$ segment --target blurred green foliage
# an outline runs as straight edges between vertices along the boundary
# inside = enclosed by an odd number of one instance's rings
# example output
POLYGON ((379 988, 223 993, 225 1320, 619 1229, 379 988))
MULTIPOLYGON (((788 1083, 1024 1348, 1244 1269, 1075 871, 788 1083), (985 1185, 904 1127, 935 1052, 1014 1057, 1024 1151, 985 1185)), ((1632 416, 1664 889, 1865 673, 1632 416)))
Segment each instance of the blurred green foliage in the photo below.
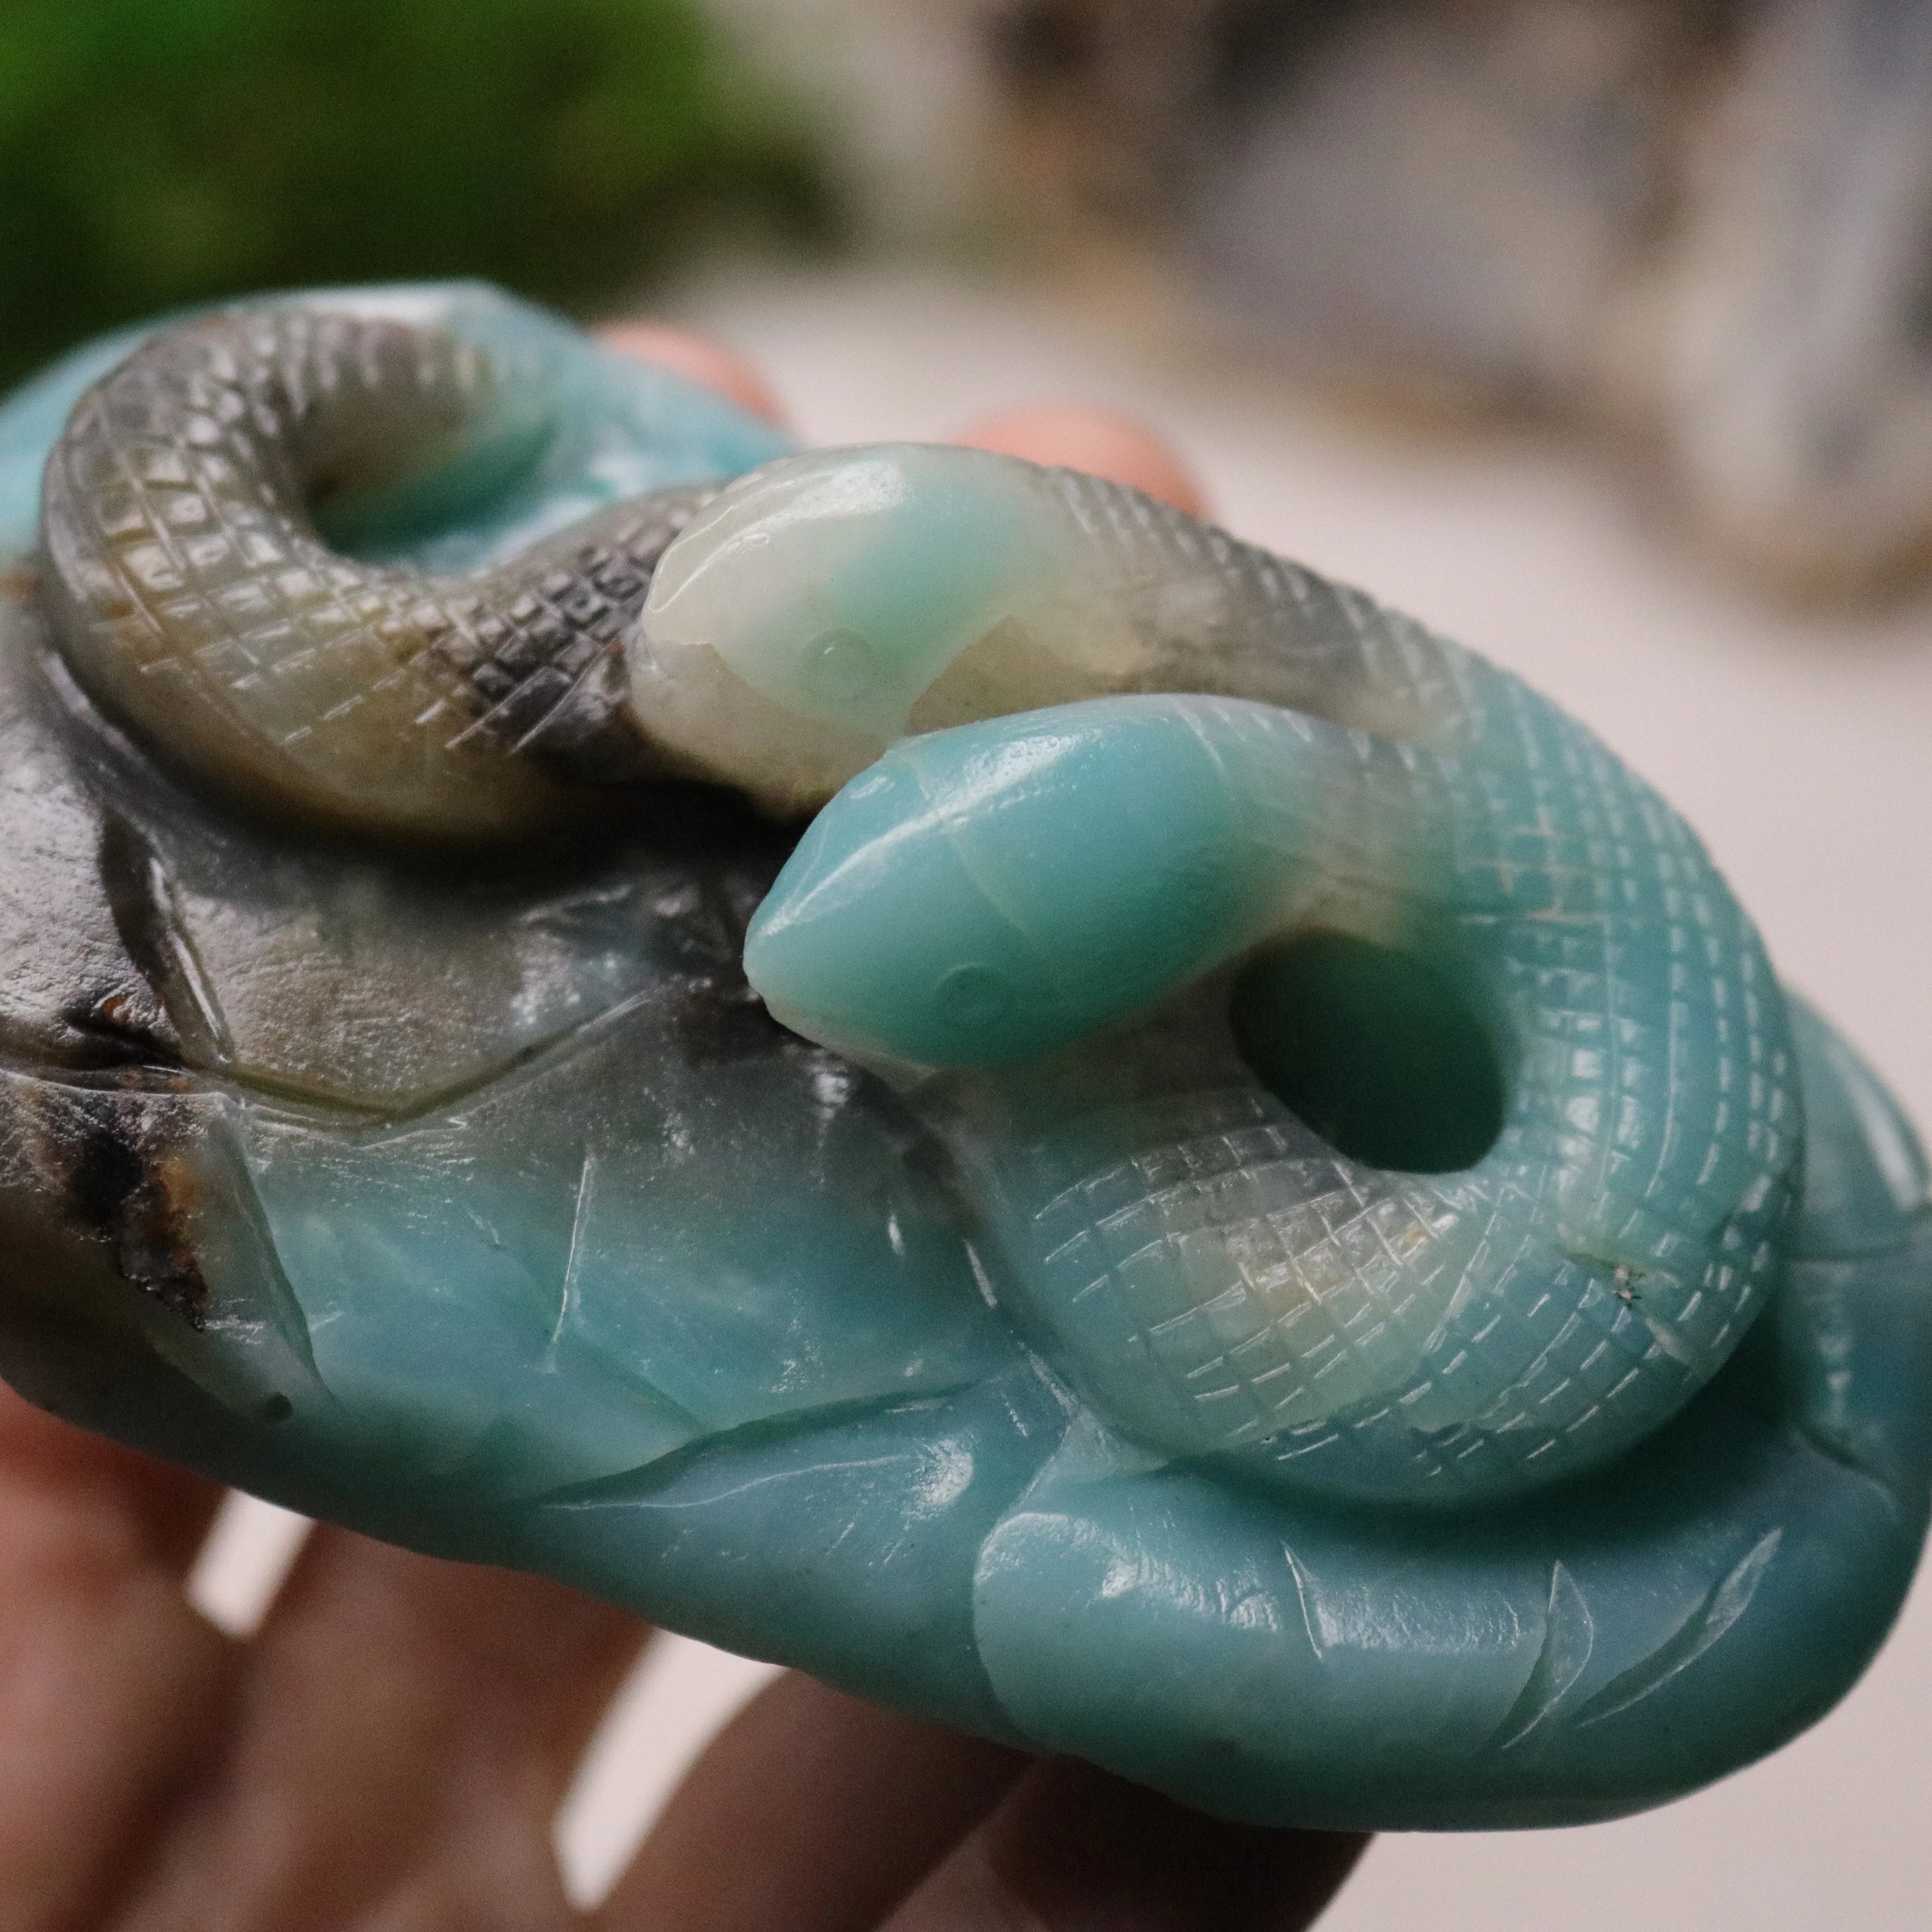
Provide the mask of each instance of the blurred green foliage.
POLYGON ((828 211, 802 124, 721 47, 692 0, 0 0, 0 383, 90 332, 166 307, 266 286, 477 274, 565 306, 592 304, 631 288, 719 218, 822 230, 828 211))

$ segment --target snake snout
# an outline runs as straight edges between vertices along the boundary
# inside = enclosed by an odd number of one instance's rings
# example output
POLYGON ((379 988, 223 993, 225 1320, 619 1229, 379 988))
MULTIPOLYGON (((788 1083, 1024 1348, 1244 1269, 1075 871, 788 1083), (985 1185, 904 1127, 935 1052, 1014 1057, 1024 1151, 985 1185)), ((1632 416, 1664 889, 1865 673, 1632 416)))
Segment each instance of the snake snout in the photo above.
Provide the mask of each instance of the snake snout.
POLYGON ((746 946, 746 972, 774 1012, 802 1032, 848 1051, 933 1066, 984 1065, 1048 1052, 1126 1016, 1238 946, 1252 932, 1270 883, 1248 866, 1222 770, 1182 714, 1164 700, 1143 698, 1034 713, 908 740, 847 789, 815 820, 755 920, 746 946))

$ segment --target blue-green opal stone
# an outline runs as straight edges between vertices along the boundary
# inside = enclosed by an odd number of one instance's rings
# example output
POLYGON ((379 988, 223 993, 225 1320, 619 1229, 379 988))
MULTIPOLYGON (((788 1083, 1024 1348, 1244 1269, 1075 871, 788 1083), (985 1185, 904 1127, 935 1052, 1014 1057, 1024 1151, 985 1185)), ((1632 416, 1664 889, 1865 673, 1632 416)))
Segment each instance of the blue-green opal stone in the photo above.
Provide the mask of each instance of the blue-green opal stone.
MULTIPOLYGON (((1202 739, 1124 713, 1131 747, 1094 711, 1040 811, 908 855, 923 925, 818 935, 766 962, 820 1042, 779 1028, 744 980, 745 934, 796 836, 709 794, 668 790, 650 811, 505 855, 413 854, 292 832, 196 793, 102 720, 50 657, 32 574, 38 471, 74 399, 140 336, 80 350, 0 410, 0 537, 16 569, 0 608, 0 1370, 26 1395, 88 1426, 272 1498, 428 1551, 541 1570, 681 1629, 996 1738, 1085 1757, 1226 1816, 1275 1823, 1442 1828, 1578 1823, 1667 1800, 1774 1748, 1844 1694, 1895 1616, 1925 1534, 1932 1474, 1932 1212, 1916 1143, 1881 1087, 1819 1018, 1758 985, 1763 1034, 1802 1102, 1802 1183, 1748 1210, 1764 1311, 1672 1394, 1643 1438, 1550 1485, 1412 1508, 1376 1472, 1334 1486, 1281 1479, 1261 1449, 1186 1453, 1097 1402, 1068 1336, 1009 1285, 994 1199, 1020 1138, 1059 1132, 1054 1072, 1162 992, 1240 966, 1299 861, 1273 880, 1225 865, 1229 795, 1202 781, 1202 739), (988 925, 980 888, 992 876, 1013 917, 988 925)), ((456 286, 338 294, 367 310, 442 322, 519 374, 440 466, 337 506, 330 534, 362 556, 454 569, 495 559, 624 496, 749 468, 783 452, 773 433, 491 291, 456 286)), ((940 784, 961 735, 907 741, 808 832, 759 934, 940 784)), ((1760 956, 1726 898, 1715 915, 1731 958, 1760 956)), ((1570 1261, 1620 1285, 1635 1273, 1594 1249, 1570 1261)))

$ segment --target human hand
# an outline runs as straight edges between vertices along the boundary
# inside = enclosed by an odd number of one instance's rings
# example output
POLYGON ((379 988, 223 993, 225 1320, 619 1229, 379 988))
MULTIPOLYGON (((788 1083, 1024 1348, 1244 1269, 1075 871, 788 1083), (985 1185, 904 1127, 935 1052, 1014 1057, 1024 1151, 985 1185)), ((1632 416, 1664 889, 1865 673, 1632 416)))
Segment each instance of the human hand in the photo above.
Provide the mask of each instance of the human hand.
MULTIPOLYGON (((71 1429, 0 1389, 0 1932, 543 1932, 571 1927, 730 1932, 951 1932, 1288 1931, 1312 1921, 1360 1852, 1359 1838, 1228 1826, 1079 1764, 1046 1762, 865 1705, 796 1675, 778 1679, 719 1738, 691 1774, 612 1898, 586 1922, 566 1901, 550 1846, 551 1821, 590 1733, 648 1634, 635 1618, 538 1578, 434 1561, 328 1527, 316 1532, 256 1635, 226 1638, 190 1607, 182 1585, 220 1498, 215 1487, 71 1429)), ((982 422, 962 440, 1104 473, 1195 509, 1198 495, 1174 458, 1143 430, 1102 412, 1061 408, 982 422)), ((667 331, 614 331, 619 346, 678 368, 764 414, 776 408, 758 374, 714 346, 667 331)))

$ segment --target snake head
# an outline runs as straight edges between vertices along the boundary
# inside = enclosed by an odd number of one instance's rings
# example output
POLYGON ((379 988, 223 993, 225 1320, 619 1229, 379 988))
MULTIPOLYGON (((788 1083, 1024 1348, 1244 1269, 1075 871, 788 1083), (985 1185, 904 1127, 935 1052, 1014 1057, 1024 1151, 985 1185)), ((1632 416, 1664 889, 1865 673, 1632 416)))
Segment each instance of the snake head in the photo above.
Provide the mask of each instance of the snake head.
POLYGON ((1174 707, 1100 702, 906 740, 850 784, 810 827, 746 936, 746 970, 775 1016, 808 1036, 859 1055, 948 1066, 1005 1061, 1064 1046, 1131 1012, 1228 955, 1263 926, 1273 883, 1244 867, 1234 830, 1239 807, 1210 745, 1174 707))

